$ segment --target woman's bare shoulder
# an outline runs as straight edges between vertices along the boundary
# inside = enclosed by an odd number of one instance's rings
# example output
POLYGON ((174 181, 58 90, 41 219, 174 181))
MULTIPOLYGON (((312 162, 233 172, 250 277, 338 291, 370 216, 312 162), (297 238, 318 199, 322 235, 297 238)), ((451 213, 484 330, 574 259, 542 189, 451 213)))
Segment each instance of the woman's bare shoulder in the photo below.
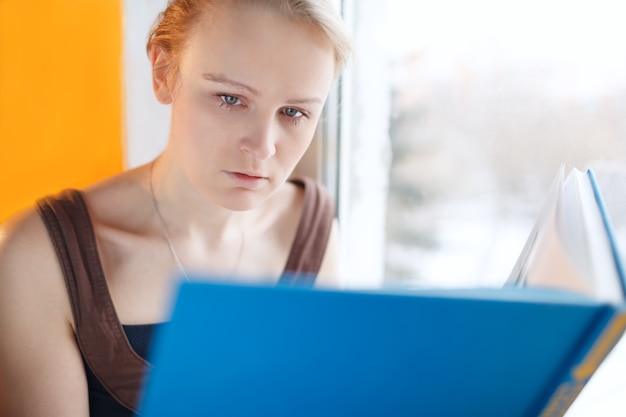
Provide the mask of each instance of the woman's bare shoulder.
POLYGON ((57 260, 46 228, 40 216, 34 207, 29 207, 15 214, 0 225, 0 277, 12 272, 21 274, 27 271, 33 273, 38 268, 48 269, 57 260))
POLYGON ((31 207, 23 210, 7 220, 0 225, 0 304, 9 305, 16 303, 32 301, 42 296, 52 304, 56 303, 55 307, 65 315, 68 311, 66 300, 66 296, 61 269, 56 252, 45 225, 35 208, 31 207))
MULTIPOLYGON (((37 268, 49 271, 58 263, 55 250, 44 222, 34 205, 19 212, 0 224, 0 274, 6 274, 13 271, 18 272, 25 269, 37 268)), ((106 179, 81 190, 83 196, 89 204, 90 214, 103 217, 112 216, 127 207, 133 207, 132 192, 128 192, 137 182, 135 178, 137 175, 135 171, 128 171, 106 179)))

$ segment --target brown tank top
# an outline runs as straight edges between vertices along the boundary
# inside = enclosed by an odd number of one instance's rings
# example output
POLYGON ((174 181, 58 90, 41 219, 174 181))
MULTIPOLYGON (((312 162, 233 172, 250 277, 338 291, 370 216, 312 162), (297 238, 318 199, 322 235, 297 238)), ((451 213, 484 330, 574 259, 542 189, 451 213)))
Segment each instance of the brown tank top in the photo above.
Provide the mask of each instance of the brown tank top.
MULTIPOLYGON (((37 202, 37 209, 45 224, 55 248, 63 273, 72 308, 77 342, 86 364, 113 398, 126 408, 135 411, 145 371, 151 365, 133 350, 116 313, 108 288, 97 249, 94 229, 87 207, 80 191, 71 189, 62 192, 55 196, 42 199, 37 202)), ((291 180, 305 191, 303 213, 283 273, 279 281, 280 285, 312 285, 320 268, 334 217, 334 204, 326 191, 317 181, 304 177, 291 180)))

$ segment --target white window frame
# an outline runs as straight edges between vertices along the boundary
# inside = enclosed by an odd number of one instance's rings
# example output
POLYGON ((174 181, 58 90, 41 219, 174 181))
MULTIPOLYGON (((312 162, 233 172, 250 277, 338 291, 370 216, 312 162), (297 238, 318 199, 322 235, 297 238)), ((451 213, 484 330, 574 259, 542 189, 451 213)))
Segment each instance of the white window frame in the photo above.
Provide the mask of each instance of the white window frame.
POLYGON ((347 288, 376 288, 383 285, 385 266, 385 219, 391 149, 389 135, 390 105, 390 80, 384 49, 378 42, 376 31, 371 29, 380 23, 380 13, 385 3, 375 0, 343 0, 340 5, 346 25, 352 30, 356 51, 351 63, 334 86, 328 97, 323 127, 322 180, 335 196, 340 229, 341 249, 340 258, 342 283, 347 288))

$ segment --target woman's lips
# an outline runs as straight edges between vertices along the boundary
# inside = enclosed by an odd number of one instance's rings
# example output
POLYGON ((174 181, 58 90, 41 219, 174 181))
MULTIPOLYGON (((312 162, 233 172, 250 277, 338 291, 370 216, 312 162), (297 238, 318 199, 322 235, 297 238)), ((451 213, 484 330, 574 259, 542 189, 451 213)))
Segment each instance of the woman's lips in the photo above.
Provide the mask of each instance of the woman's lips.
POLYGON ((235 183, 239 187, 246 188, 252 190, 256 190, 262 187, 270 179, 262 175, 240 172, 226 171, 226 173, 235 183))

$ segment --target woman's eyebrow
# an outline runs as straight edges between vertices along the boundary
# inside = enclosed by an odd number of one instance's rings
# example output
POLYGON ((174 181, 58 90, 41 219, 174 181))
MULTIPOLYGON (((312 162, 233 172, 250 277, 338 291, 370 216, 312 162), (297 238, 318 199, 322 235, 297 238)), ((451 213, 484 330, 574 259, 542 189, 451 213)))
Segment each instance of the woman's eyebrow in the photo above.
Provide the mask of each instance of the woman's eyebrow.
POLYGON ((287 99, 286 104, 295 104, 293 105, 301 104, 322 103, 322 99, 318 97, 309 97, 311 98, 294 99, 288 100, 287 99))
POLYGON ((231 79, 226 76, 221 74, 206 73, 202 75, 204 79, 206 79, 216 83, 225 84, 238 89, 245 90, 253 95, 259 95, 257 90, 249 86, 244 83, 231 79))
MULTIPOLYGON (((254 88, 244 83, 230 78, 222 74, 204 73, 203 78, 210 81, 226 85, 242 90, 244 90, 251 94, 256 96, 260 95, 258 91, 254 88)), ((298 104, 321 103, 324 101, 318 97, 308 97, 310 98, 291 99, 286 101, 286 104, 298 104)))

